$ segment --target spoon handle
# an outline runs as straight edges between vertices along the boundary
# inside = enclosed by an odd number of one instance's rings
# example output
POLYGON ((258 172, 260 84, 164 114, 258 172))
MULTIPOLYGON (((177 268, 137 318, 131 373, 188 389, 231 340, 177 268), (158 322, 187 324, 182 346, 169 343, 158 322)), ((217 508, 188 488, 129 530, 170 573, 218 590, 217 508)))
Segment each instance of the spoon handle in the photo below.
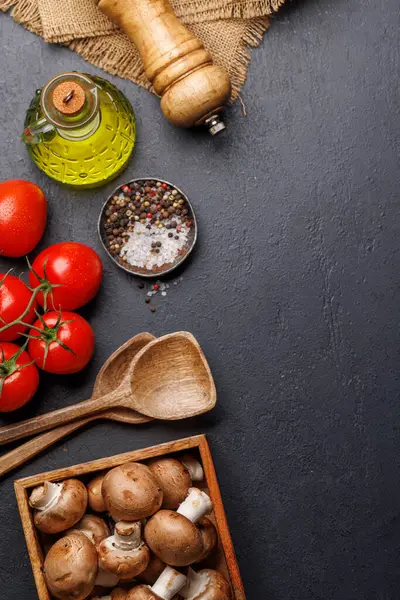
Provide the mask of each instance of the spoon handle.
POLYGON ((57 441, 85 425, 97 417, 88 417, 56 428, 49 432, 43 434, 32 439, 11 451, 1 456, 0 461, 0 477, 23 464, 49 447, 57 441))
POLYGON ((118 393, 112 392, 103 397, 86 401, 28 419, 15 424, 7 425, 0 428, 0 445, 1 445, 38 433, 45 431, 88 415, 92 415, 96 418, 95 413, 99 413, 103 410, 116 405, 119 397, 118 393))

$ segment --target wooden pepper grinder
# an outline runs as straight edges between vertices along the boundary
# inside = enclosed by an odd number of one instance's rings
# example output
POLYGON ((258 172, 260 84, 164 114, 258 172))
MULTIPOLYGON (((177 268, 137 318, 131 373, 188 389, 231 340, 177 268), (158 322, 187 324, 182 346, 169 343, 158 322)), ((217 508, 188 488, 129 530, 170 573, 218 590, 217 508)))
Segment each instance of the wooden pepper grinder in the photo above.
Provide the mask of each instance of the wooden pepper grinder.
POLYGON ((219 115, 224 105, 229 99, 231 88, 230 80, 227 72, 218 65, 213 64, 211 55, 204 47, 203 43, 190 32, 186 28, 176 16, 168 0, 98 0, 99 8, 113 21, 121 27, 136 46, 143 60, 146 75, 153 85, 156 92, 161 98, 161 108, 166 118, 178 127, 188 127, 205 124, 213 135, 226 128, 219 115))

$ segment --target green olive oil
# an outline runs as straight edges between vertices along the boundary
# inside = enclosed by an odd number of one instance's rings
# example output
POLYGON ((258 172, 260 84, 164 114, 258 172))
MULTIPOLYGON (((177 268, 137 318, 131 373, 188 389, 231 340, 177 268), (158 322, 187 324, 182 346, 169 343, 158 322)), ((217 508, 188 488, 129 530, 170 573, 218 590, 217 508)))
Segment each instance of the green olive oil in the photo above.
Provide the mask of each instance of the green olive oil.
MULTIPOLYGON (((135 143, 136 133, 134 112, 127 98, 113 85, 100 77, 76 74, 76 78, 82 77, 91 83, 91 88, 86 93, 95 95, 95 101, 91 97, 86 98, 93 106, 86 104, 78 114, 66 116, 57 112, 55 106, 49 106, 52 97, 50 93, 43 99, 43 90, 38 90, 27 112, 23 139, 28 145, 30 155, 35 164, 50 177, 61 183, 81 188, 98 186, 106 183, 114 178, 126 167, 135 143)), ((62 101, 69 102, 68 97, 62 101)))

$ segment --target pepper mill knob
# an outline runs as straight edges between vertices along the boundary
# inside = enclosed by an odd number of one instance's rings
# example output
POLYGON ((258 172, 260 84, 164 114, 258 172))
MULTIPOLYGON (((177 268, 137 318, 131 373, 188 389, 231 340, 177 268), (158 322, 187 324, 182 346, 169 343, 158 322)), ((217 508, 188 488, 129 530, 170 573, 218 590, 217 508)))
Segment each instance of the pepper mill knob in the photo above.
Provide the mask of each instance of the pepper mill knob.
POLYGON ((161 99, 161 107, 165 116, 170 122, 179 127, 189 127, 204 124, 208 126, 210 132, 214 135, 225 128, 219 114, 230 97, 231 85, 228 73, 221 67, 213 63, 211 55, 204 47, 203 43, 190 32, 176 16, 168 0, 98 0, 98 6, 110 19, 121 27, 136 46, 143 61, 146 75, 161 99))

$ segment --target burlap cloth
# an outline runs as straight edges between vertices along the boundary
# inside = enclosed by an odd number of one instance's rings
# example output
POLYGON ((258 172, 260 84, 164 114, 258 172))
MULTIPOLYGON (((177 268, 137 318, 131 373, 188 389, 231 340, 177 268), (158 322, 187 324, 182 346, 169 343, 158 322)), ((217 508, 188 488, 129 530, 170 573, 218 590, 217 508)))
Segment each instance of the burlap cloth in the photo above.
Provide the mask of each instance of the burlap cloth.
MULTIPOLYGON (((41 36, 48 42, 65 44, 81 55, 89 62, 109 72, 131 80, 151 90, 150 85, 144 74, 140 58, 134 46, 123 33, 101 13, 94 0, 0 0, 0 10, 4 11, 11 10, 12 17, 31 31, 41 36)), ((232 101, 236 99, 245 80, 250 57, 251 48, 259 45, 269 23, 268 17, 286 0, 171 0, 176 13, 203 42, 213 55, 215 61, 227 69, 231 77, 233 87, 232 101)))

